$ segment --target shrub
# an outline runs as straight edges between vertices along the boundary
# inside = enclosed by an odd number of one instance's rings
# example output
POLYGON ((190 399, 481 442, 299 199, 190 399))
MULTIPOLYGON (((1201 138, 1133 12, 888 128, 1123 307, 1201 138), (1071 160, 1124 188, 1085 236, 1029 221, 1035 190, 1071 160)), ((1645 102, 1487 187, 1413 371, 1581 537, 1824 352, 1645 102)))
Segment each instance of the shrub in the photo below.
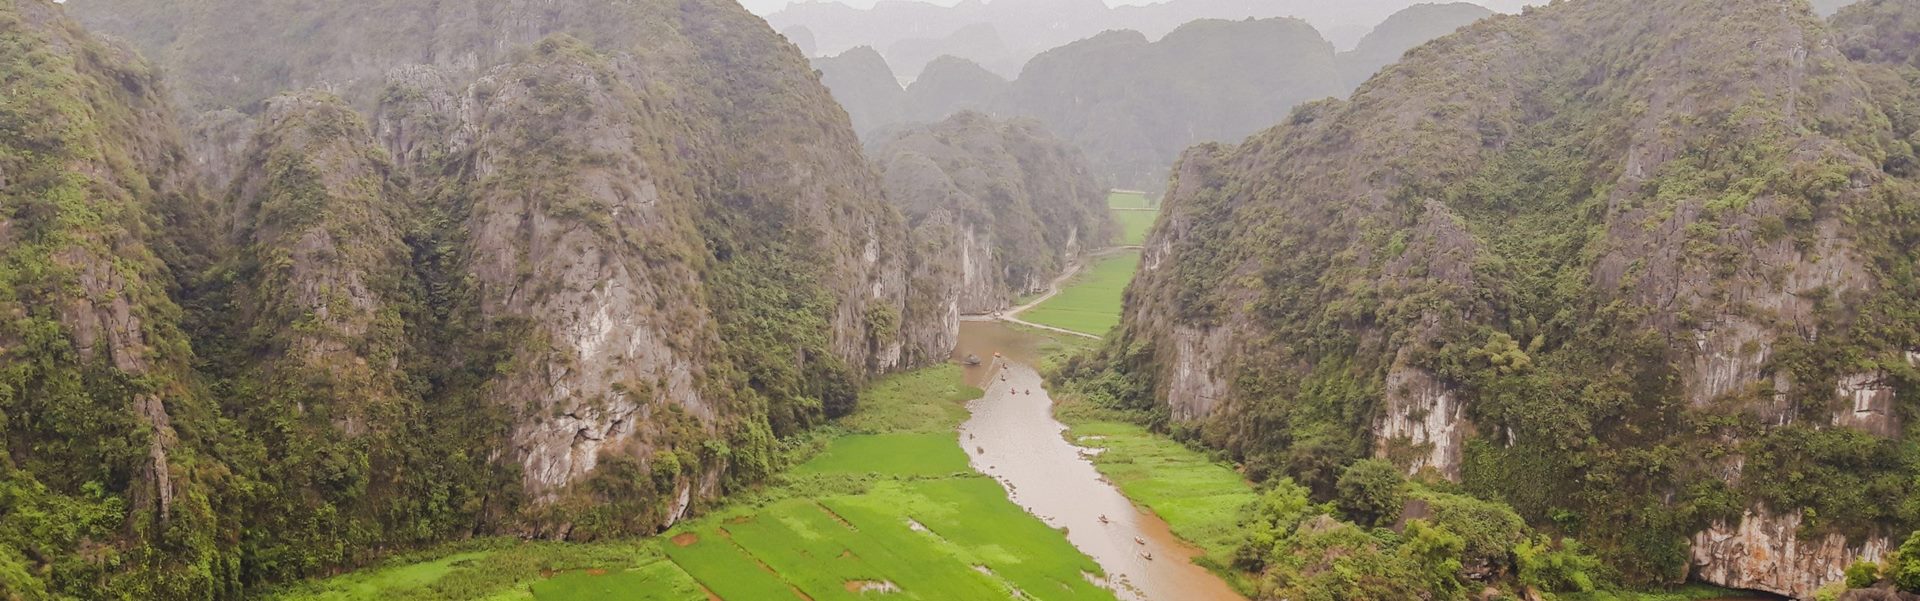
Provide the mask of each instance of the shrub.
POLYGON ((1844 582, 1834 581, 1826 584, 1815 590, 1812 596, 1812 601, 1837 601, 1848 589, 1844 582))
POLYGON ((1434 525, 1460 536, 1466 544, 1461 559, 1470 572, 1504 573, 1510 562, 1510 549, 1515 545, 1526 540, 1528 530, 1525 522, 1512 508, 1502 503, 1465 496, 1416 489, 1411 496, 1427 503, 1430 514, 1426 519, 1434 525))
POLYGON ((1350 519, 1357 523, 1372 526, 1381 526, 1390 524, 1398 518, 1405 501, 1407 484, 1405 477, 1398 468, 1384 461, 1371 459, 1356 462, 1344 469, 1336 483, 1337 507, 1350 519))
POLYGON ((1531 589, 1555 592, 1588 592, 1595 589, 1594 572, 1601 566, 1598 559, 1586 553, 1577 540, 1564 538, 1557 548, 1549 540, 1523 541, 1514 547, 1514 556, 1520 584, 1531 589))
POLYGON ((1418 575, 1423 586, 1434 593, 1434 598, 1450 598, 1456 596, 1464 589, 1460 578, 1462 564, 1460 558, 1466 547, 1465 541, 1459 536, 1443 528, 1431 525, 1423 520, 1412 520, 1407 525, 1399 551, 1401 557, 1407 560, 1418 575))
POLYGON ((1250 572, 1261 571, 1279 543, 1285 539, 1304 518, 1317 511, 1309 498, 1309 490, 1289 479, 1283 478, 1275 482, 1255 501, 1246 508, 1247 516, 1242 524, 1244 537, 1234 554, 1233 563, 1236 568, 1250 572))
POLYGON ((1920 592, 1920 531, 1916 531, 1908 537, 1900 547, 1895 556, 1888 574, 1897 588, 1909 592, 1920 592))
POLYGON ((1848 588, 1865 588, 1870 587, 1878 581, 1880 576, 1878 564, 1864 561, 1857 561, 1846 568, 1845 573, 1845 583, 1848 588))

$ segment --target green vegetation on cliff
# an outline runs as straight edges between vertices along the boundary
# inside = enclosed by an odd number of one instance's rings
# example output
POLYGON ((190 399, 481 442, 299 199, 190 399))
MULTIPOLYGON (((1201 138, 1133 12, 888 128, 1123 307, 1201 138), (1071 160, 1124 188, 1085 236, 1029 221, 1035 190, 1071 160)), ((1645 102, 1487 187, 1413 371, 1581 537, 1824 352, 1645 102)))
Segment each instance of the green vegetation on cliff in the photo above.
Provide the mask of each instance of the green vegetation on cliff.
POLYGON ((783 442, 854 409, 861 383, 934 354, 904 352, 907 237, 841 112, 792 47, 732 2, 403 2, 54 2, 21 0, 1 8, 0 184, 8 212, 0 223, 0 304, 14 307, 0 330, 0 434, 0 579, 27 599, 235 598, 264 583, 329 573, 446 540, 495 535, 591 540, 657 532, 787 468, 783 442), (68 9, 156 55, 177 98, 209 114, 208 140, 182 145, 155 73, 125 51, 94 42, 64 17, 68 9), (277 93, 323 82, 340 95, 277 93), (228 190, 195 189, 231 178, 228 190))
MULTIPOLYGON (((1534 529, 1584 540, 1626 584, 1676 583, 1696 572, 1731 586, 1804 594, 1875 539, 1920 526, 1919 438, 1914 435, 1920 287, 1911 250, 1917 238, 1912 69, 1876 43, 1812 44, 1847 30, 1878 40, 1892 29, 1838 19, 1832 29, 1798 3, 1586 0, 1490 19, 1416 50, 1349 100, 1308 104, 1276 128, 1235 147, 1196 147, 1177 166, 1163 224, 1149 245, 1156 265, 1133 285, 1123 328, 1098 359, 1070 366, 1066 375, 1098 403, 1156 412, 1176 432, 1224 450, 1258 481, 1293 479, 1317 502, 1334 499, 1345 466, 1375 456, 1431 481, 1457 480, 1456 492, 1512 506, 1534 529), (1736 545, 1790 545, 1792 538, 1719 544, 1742 519, 1765 520, 1785 512, 1801 541, 1833 536, 1840 543, 1786 571, 1750 563, 1736 545)), ((1355 548, 1337 529, 1294 540, 1294 549, 1355 548)))
POLYGON ((0 594, 12 598, 192 598, 230 589, 235 578, 233 556, 219 547, 226 520, 219 503, 230 492, 228 472, 215 450, 230 432, 192 371, 193 352, 178 322, 182 309, 168 296, 177 284, 167 262, 188 262, 193 251, 174 238, 204 224, 191 221, 196 209, 183 203, 191 185, 182 147, 153 70, 127 51, 97 42, 63 17, 57 4, 44 0, 13 0, 0 5, 0 215, 0 438, 0 594))

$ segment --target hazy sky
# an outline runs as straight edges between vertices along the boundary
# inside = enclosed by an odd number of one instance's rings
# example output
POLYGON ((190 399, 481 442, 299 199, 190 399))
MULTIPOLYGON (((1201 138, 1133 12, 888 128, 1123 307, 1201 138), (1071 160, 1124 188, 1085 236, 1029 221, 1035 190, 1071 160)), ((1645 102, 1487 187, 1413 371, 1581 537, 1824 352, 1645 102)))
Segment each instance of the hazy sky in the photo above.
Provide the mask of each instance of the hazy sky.
MULTIPOLYGON (((740 0, 745 7, 757 14, 764 15, 774 12, 793 2, 792 0, 740 0)), ((835 2, 863 8, 872 6, 876 0, 799 0, 803 1, 818 1, 835 2)), ((1132 4, 1150 4, 1166 0, 1106 0, 1107 4, 1114 6, 1132 4)), ((956 4, 960 0, 921 0, 932 4, 949 5, 956 4)))

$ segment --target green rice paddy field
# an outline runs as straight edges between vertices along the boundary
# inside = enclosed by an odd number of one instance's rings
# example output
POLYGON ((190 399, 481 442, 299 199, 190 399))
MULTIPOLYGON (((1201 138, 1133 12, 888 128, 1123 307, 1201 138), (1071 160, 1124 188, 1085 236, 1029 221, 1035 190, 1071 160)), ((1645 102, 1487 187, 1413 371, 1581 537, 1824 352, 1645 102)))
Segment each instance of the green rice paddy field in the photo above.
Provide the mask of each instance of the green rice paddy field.
POLYGON ((272 597, 285 600, 340 601, 406 599, 711 601, 852 600, 890 591, 890 598, 934 600, 1030 599, 1111 601, 1113 594, 1090 583, 1087 575, 1101 575, 1100 567, 1069 544, 1063 535, 1011 503, 998 483, 971 470, 954 431, 967 414, 963 405, 981 392, 961 385, 958 367, 948 366, 882 379, 863 394, 861 411, 837 424, 818 452, 792 469, 778 484, 654 539, 596 544, 537 543, 492 539, 441 549, 436 556, 401 558, 382 567, 289 588, 272 597))
POLYGON ((1110 193, 1108 201, 1112 216, 1121 227, 1122 235, 1119 245, 1136 246, 1143 244, 1150 229, 1155 222, 1159 213, 1146 196, 1132 193, 1110 193))
POLYGON ((1120 210, 1111 212, 1123 231, 1120 244, 1126 246, 1138 246, 1143 245, 1150 230, 1158 216, 1158 212, 1141 210, 1120 210))
POLYGON ((1109 193, 1109 207, 1119 209, 1144 209, 1155 208, 1153 202, 1144 194, 1133 192, 1126 192, 1114 191, 1109 193))
POLYGON ((1141 254, 1135 250, 1098 258, 1078 275, 1067 282, 1056 296, 1020 315, 1021 319, 1034 323, 1102 336, 1119 323, 1125 289, 1138 269, 1141 254))

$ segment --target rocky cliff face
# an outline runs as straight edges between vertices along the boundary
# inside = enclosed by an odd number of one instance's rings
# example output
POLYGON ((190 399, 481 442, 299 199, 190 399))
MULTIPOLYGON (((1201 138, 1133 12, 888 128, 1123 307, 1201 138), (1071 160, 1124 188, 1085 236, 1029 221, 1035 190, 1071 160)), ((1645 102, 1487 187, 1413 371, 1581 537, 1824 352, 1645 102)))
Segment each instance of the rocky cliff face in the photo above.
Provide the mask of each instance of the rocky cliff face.
MULTIPOLYGON (((193 145, 181 144, 151 72, 124 53, 86 41, 54 5, 32 0, 7 13, 10 72, 48 73, 29 105, 9 123, 83 123, 0 156, 0 180, 9 195, 50 204, 0 225, 0 240, 36 240, 60 214, 73 245, 7 244, 71 268, 15 287, 25 316, 37 295, 86 301, 4 339, 62 344, 53 380, 101 410, 74 418, 112 430, 83 434, 8 418, 7 483, 52 483, 48 504, 84 495, 110 516, 123 503, 135 542, 174 537, 84 569, 230 596, 257 582, 324 572, 391 550, 484 531, 572 539, 656 532, 775 468, 775 440, 850 410, 866 377, 944 358, 952 340, 906 341, 907 333, 944 329, 957 315, 909 311, 909 227, 884 196, 845 116, 793 46, 730 1, 354 3, 80 2, 68 8, 159 56, 183 101, 204 110, 193 145), (99 473, 53 476, 96 450, 48 451, 29 444, 46 438, 123 441, 99 473), (231 465, 189 461, 196 443, 211 438, 231 465), (314 45, 253 41, 284 25, 314 45), (60 292, 66 277, 86 293, 60 292), (150 235, 163 224, 180 239, 150 235)), ((65 582, 96 581, 64 562, 83 538, 105 541, 120 522, 102 519, 87 532, 0 560, 65 582)), ((41 583, 80 598, 180 598, 169 589, 78 590, 41 583)), ((7 404, 2 415, 56 414, 7 404)), ((10 522, 0 536, 34 531, 10 522)), ((39 390, 24 379, 8 390, 39 390)))
MULTIPOLYGON (((517 331, 512 363, 487 385, 487 395, 508 406, 513 415, 509 444, 526 490, 540 505, 558 501, 570 485, 593 475, 603 461, 635 457, 648 469, 677 449, 694 447, 700 439, 716 437, 721 408, 700 385, 711 361, 719 360, 712 308, 687 300, 707 296, 700 277, 699 237, 691 222, 698 207, 683 178, 686 166, 657 153, 663 126, 643 109, 643 98, 611 71, 611 65, 578 42, 562 39, 542 43, 525 59, 476 80, 459 115, 460 130, 471 133, 470 148, 449 143, 471 174, 458 211, 466 216, 462 258, 472 278, 481 319, 517 331), (566 99, 573 108, 554 105, 552 99, 566 99)), ((720 468, 714 457, 672 458, 694 478, 669 477, 661 485, 682 488, 720 468)))
POLYGON ((1412 472, 1429 469, 1598 546, 1630 579, 1671 581, 1685 577, 1798 595, 1920 521, 1920 506, 1867 500, 1913 497, 1904 415, 1912 415, 1916 380, 1906 356, 1919 342, 1910 270, 1914 201, 1912 73, 1898 54, 1873 50, 1884 29, 1842 19, 1831 29, 1801 3, 1766 0, 1626 2, 1591 0, 1489 19, 1414 50, 1347 100, 1307 104, 1275 128, 1236 147, 1202 146, 1184 156, 1105 368, 1132 377, 1136 387, 1099 391, 1133 406, 1158 406, 1191 433, 1242 457, 1253 474, 1286 474, 1321 488, 1343 457, 1386 456, 1412 472), (1854 30, 1867 41, 1835 39, 1854 30))
POLYGON ((1015 297, 1042 290, 1088 249, 1103 247, 1118 231, 1106 212, 1104 190, 1095 183, 1081 155, 1030 121, 1002 122, 978 113, 962 113, 937 124, 899 132, 876 145, 874 154, 883 171, 889 198, 897 204, 918 233, 941 240, 933 245, 944 253, 922 263, 959 261, 948 281, 953 291, 940 296, 953 298, 960 314, 984 314, 1009 307, 1015 297))
POLYGON ((1844 569, 1857 561, 1876 562, 1884 560, 1897 543, 1884 536, 1872 536, 1856 541, 1835 532, 1807 539, 1802 537, 1802 518, 1796 513, 1777 515, 1760 506, 1748 510, 1735 522, 1715 521, 1710 528, 1694 535, 1691 542, 1691 557, 1694 573, 1702 580, 1737 589, 1770 591, 1799 599, 1812 599, 1814 591, 1822 586, 1845 578, 1844 569))
POLYGON ((42 0, 21 0, 0 5, 0 73, 5 73, 6 100, 0 108, 0 222, 0 348, 0 499, 0 589, 24 598, 184 598, 221 588, 231 576, 213 543, 225 469, 205 452, 216 425, 209 417, 214 407, 192 374, 193 355, 169 292, 177 286, 170 263, 189 263, 192 250, 174 235, 206 225, 191 221, 197 207, 182 206, 195 182, 157 74, 130 51, 98 42, 66 18, 57 4, 42 0))

